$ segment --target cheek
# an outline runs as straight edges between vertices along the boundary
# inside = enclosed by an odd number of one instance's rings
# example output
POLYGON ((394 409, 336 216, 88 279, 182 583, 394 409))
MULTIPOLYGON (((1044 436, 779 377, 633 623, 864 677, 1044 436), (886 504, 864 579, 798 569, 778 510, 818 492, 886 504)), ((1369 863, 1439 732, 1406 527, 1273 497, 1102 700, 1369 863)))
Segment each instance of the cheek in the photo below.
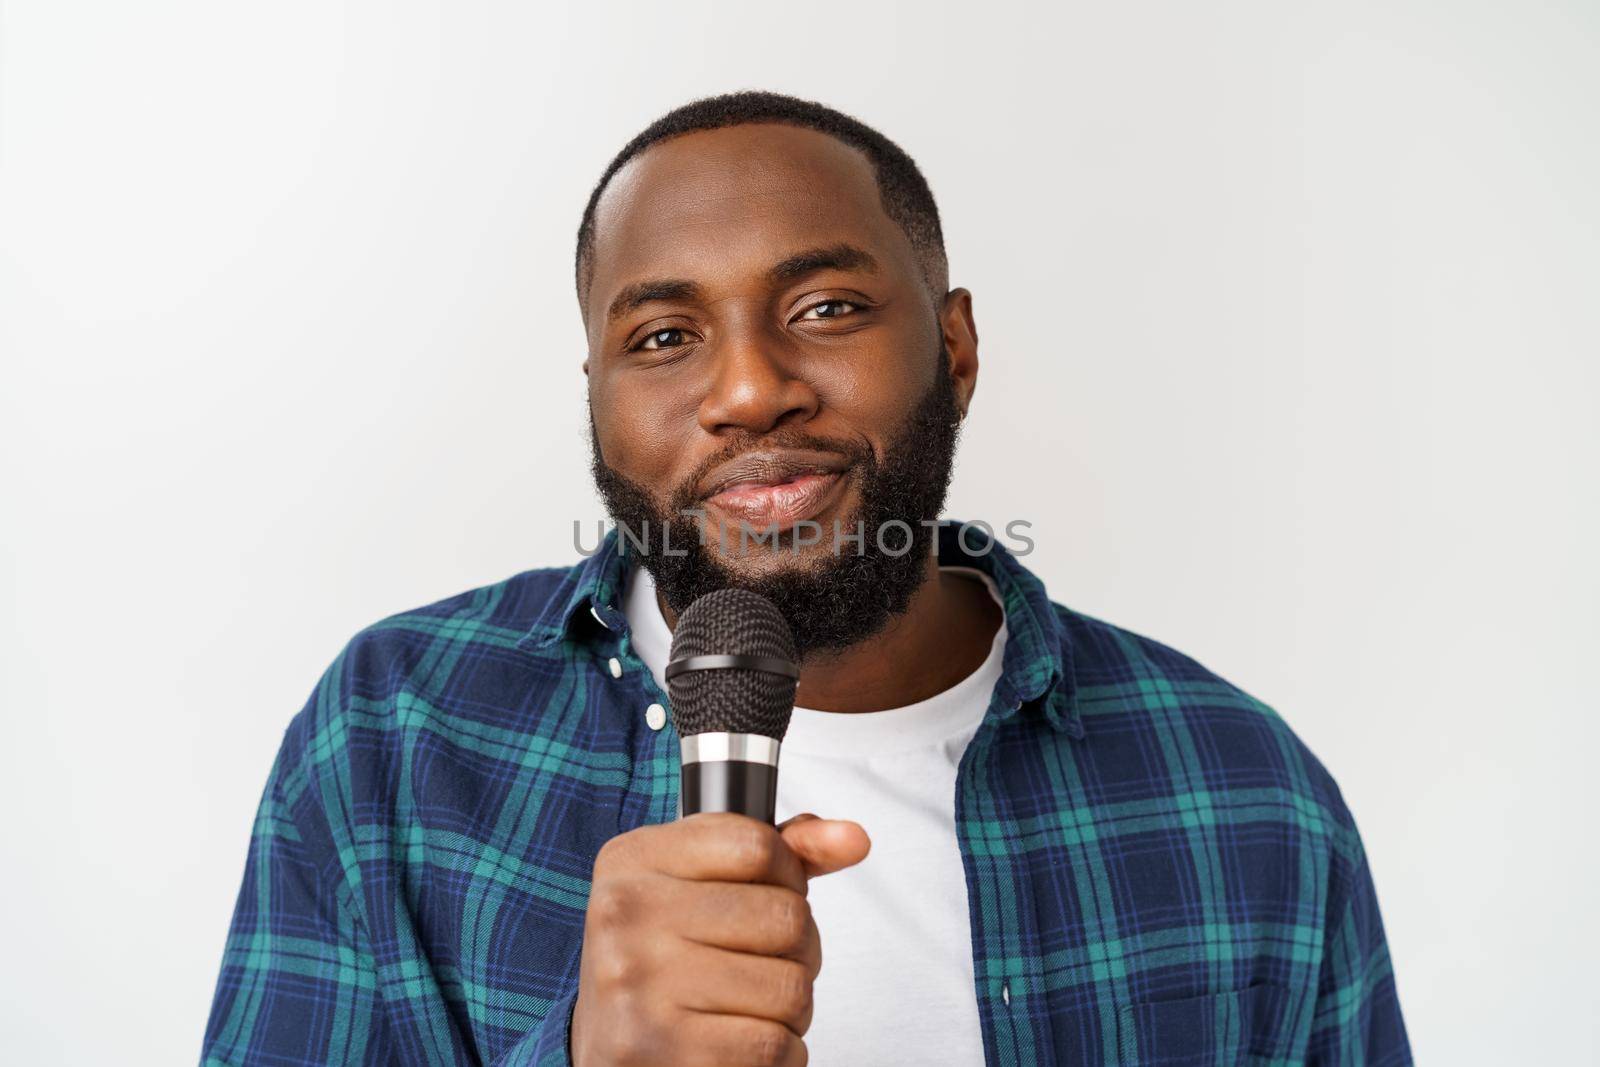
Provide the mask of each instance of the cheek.
POLYGON ((597 435, 606 462, 627 477, 651 488, 661 489, 673 484, 676 465, 686 454, 686 445, 695 431, 695 411, 666 390, 640 381, 591 380, 589 398, 597 435))
POLYGON ((925 397, 934 380, 934 359, 925 352, 917 352, 912 345, 884 345, 854 354, 856 359, 830 367, 829 377, 818 383, 819 391, 826 390, 827 404, 835 416, 856 431, 872 439, 881 460, 884 448, 900 430, 916 405, 925 397))

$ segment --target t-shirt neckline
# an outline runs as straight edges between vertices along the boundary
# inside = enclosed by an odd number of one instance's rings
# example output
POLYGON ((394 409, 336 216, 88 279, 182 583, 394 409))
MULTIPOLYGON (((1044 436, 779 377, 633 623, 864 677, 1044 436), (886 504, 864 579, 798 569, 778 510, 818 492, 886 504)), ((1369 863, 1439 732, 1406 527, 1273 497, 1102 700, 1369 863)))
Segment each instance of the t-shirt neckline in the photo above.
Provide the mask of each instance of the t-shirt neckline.
MULTIPOLYGON (((985 660, 970 674, 942 692, 905 706, 870 712, 844 713, 796 707, 781 751, 812 756, 846 757, 881 754, 937 744, 975 728, 985 714, 1002 671, 1004 649, 1008 635, 1002 599, 992 578, 979 568, 941 565, 940 571, 981 580, 1003 612, 985 660)), ((643 566, 632 567, 623 598, 634 651, 651 671, 658 685, 666 692, 664 669, 670 655, 671 632, 657 605, 653 578, 643 566)))

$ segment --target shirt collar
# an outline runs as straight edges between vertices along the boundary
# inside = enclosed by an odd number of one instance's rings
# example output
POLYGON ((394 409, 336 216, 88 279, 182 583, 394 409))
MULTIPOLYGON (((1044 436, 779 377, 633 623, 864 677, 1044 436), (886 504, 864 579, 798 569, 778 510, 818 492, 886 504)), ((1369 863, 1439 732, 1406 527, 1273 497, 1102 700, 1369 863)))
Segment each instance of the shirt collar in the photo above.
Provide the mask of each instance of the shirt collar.
POLYGON ((606 532, 597 549, 578 564, 570 568, 524 637, 516 643, 520 649, 544 648, 566 637, 580 638, 584 627, 597 623, 615 632, 623 626, 623 618, 619 603, 630 561, 620 549, 618 530, 614 526, 606 532))
MULTIPOLYGON (((995 583, 1004 605, 1008 633, 997 700, 990 714, 1004 721, 1026 708, 1039 710, 1051 727, 1077 738, 1085 734, 1076 704, 1071 642, 1056 607, 1049 599, 1043 583, 982 526, 944 519, 938 527, 938 553, 941 565, 973 567, 986 573, 995 583)), ((637 561, 622 549, 616 527, 610 528, 595 551, 569 571, 517 647, 528 649, 547 647, 568 636, 577 641, 596 624, 617 633, 627 625, 620 604, 629 568, 637 561)))
POLYGON ((1026 708, 1040 712, 1051 727, 1080 739, 1085 733, 1077 708, 1072 649, 1068 633, 1041 580, 1027 568, 983 526, 956 520, 944 520, 938 528, 938 557, 942 566, 969 566, 983 571, 994 581, 1003 601, 1008 633, 997 700, 989 713, 1004 722, 1026 708))

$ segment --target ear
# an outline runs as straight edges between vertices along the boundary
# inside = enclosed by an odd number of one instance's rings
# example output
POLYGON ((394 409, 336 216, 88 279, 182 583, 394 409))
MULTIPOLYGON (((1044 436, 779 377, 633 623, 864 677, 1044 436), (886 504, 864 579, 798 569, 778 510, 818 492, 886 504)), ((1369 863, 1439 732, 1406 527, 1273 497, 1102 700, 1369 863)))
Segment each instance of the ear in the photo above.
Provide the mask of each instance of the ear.
POLYGON ((971 292, 963 288, 949 290, 945 297, 939 316, 944 345, 949 357, 951 373, 961 414, 966 415, 975 389, 978 371, 978 338, 972 308, 971 292))

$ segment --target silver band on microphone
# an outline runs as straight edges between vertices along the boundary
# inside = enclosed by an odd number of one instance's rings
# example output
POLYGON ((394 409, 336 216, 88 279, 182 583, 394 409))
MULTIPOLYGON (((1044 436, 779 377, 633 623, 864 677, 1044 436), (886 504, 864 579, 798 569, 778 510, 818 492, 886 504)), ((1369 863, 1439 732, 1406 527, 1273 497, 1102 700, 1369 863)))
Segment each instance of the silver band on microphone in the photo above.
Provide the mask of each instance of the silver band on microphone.
POLYGON ((709 732, 681 737, 681 757, 684 764, 704 762, 724 762, 733 761, 759 763, 777 768, 779 760, 779 742, 773 738, 758 734, 717 732, 709 732))

